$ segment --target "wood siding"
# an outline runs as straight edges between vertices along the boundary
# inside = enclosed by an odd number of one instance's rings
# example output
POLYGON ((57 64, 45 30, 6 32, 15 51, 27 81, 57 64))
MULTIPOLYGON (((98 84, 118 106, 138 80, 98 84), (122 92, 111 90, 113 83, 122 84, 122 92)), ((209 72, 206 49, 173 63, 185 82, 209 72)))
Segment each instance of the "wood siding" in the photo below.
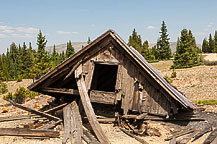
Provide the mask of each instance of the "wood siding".
POLYGON ((83 72, 85 75, 85 83, 89 91, 90 89, 93 75, 94 67, 93 61, 117 62, 121 63, 118 68, 118 72, 116 86, 116 95, 114 104, 116 104, 118 100, 121 100, 121 107, 126 115, 130 110, 134 111, 145 112, 162 115, 167 115, 170 111, 170 103, 165 95, 159 89, 156 85, 154 80, 151 81, 152 78, 147 75, 125 52, 116 45, 115 46, 114 41, 104 47, 93 55, 87 60, 82 63, 83 72))

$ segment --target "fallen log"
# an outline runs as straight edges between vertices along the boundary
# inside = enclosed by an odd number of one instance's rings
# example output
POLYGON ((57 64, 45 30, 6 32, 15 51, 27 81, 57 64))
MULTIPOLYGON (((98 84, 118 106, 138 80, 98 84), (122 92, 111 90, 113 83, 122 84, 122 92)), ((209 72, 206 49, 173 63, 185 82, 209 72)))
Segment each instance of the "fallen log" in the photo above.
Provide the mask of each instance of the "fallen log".
POLYGON ((104 144, 110 144, 109 140, 108 139, 104 133, 96 118, 96 116, 92 107, 89 96, 87 90, 82 73, 82 68, 80 65, 75 71, 75 76, 78 88, 80 95, 81 100, 83 105, 84 110, 88 118, 90 124, 99 141, 104 144))
POLYGON ((59 132, 50 130, 42 130, 28 129, 12 128, 0 128, 0 136, 17 136, 32 137, 49 137, 54 138, 59 136, 60 135, 59 132))
POLYGON ((126 134, 134 138, 138 141, 143 144, 148 144, 146 141, 132 134, 123 128, 120 127, 118 128, 126 134))
POLYGON ((184 135, 194 132, 194 129, 186 129, 188 130, 184 130, 175 134, 174 135, 169 137, 164 140, 167 141, 168 141, 174 138, 177 138, 184 135))
POLYGON ((61 120, 61 119, 54 116, 46 113, 44 112, 42 112, 29 108, 16 103, 10 100, 8 100, 11 104, 15 106, 24 110, 28 111, 37 115, 39 115, 43 117, 48 118, 50 120, 58 121, 61 120))
POLYGON ((212 131, 206 139, 203 144, 209 144, 214 141, 215 138, 216 140, 217 136, 217 127, 216 129, 212 131))

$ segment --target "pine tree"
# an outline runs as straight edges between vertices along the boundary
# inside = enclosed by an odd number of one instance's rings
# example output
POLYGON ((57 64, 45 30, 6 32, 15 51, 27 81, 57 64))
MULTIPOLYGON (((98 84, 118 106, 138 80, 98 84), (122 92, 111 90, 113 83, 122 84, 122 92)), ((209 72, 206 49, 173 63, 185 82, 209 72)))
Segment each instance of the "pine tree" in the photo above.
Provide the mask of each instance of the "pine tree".
POLYGON ((184 29, 181 31, 181 35, 180 40, 178 37, 177 45, 177 49, 173 63, 172 68, 185 68, 194 66, 199 65, 201 61, 201 57, 197 51, 196 42, 191 32, 186 29, 184 29))
POLYGON ((66 56, 67 58, 73 55, 75 52, 74 47, 73 49, 72 44, 70 40, 69 42, 67 42, 66 56))
POLYGON ((208 53, 212 53, 213 52, 215 47, 215 43, 213 39, 211 33, 209 36, 209 46, 208 53))
POLYGON ((42 33, 40 29, 37 39, 37 43, 36 43, 38 47, 37 52, 37 62, 43 62, 41 61, 46 62, 48 62, 47 55, 47 53, 45 49, 47 41, 45 37, 45 35, 44 37, 42 33))
POLYGON ((207 41, 205 37, 202 44, 202 52, 204 53, 208 53, 209 45, 208 41, 207 41))
POLYGON ((159 52, 159 60, 167 60, 171 58, 172 57, 172 53, 170 48, 169 39, 167 32, 167 30, 165 22, 163 20, 160 33, 161 34, 160 37, 157 42, 157 48, 159 52))
POLYGON ((129 40, 128 45, 133 47, 134 48, 140 53, 141 53, 142 49, 142 43, 141 36, 137 34, 136 30, 134 29, 132 33, 133 34, 129 36, 129 40))
POLYGON ((141 53, 144 58, 149 62, 154 62, 155 61, 155 57, 154 56, 149 48, 149 45, 147 39, 145 42, 144 40, 143 47, 141 53))
POLYGON ((217 29, 215 32, 214 38, 215 46, 213 52, 216 53, 217 53, 217 29))
POLYGON ((90 37, 88 37, 87 45, 88 44, 92 43, 91 42, 90 37))

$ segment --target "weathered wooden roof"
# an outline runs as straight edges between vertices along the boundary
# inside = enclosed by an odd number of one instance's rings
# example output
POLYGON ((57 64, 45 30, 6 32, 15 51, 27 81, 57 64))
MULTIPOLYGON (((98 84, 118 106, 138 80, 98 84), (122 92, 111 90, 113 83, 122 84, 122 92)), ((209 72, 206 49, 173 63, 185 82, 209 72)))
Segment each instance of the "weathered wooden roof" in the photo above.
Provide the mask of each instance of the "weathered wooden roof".
POLYGON ((100 36, 95 40, 85 47, 64 61, 63 62, 36 81, 29 86, 28 88, 31 90, 35 90, 39 84, 43 82, 47 79, 61 70, 64 66, 73 61, 79 56, 90 48, 96 44, 101 40, 105 38, 105 37, 109 35, 114 38, 119 45, 124 49, 125 49, 127 53, 135 59, 137 63, 141 65, 150 75, 150 76, 154 78, 156 82, 160 84, 171 96, 172 97, 184 107, 186 108, 195 109, 196 107, 197 106, 193 103, 182 94, 176 89, 172 86, 160 75, 158 70, 151 66, 140 53, 133 48, 128 46, 116 32, 112 30, 109 30, 100 36))

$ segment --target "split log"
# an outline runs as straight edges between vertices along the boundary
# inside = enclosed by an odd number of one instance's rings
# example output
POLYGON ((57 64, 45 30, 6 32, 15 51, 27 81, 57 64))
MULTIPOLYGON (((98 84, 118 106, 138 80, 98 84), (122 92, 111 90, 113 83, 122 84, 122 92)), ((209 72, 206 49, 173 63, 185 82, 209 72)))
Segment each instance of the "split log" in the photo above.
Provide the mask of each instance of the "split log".
POLYGON ((72 139, 74 139, 74 143, 77 144, 83 143, 81 138, 83 134, 83 130, 81 118, 78 107, 76 101, 74 101, 70 104, 69 104, 63 108, 64 122, 64 135, 63 142, 61 143, 65 144, 67 141, 69 137, 72 143, 72 139))
POLYGON ((206 139, 203 144, 209 144, 214 141, 215 138, 216 140, 217 136, 217 127, 216 129, 212 131, 208 137, 206 139))
POLYGON ((194 132, 194 129, 186 129, 188 130, 184 130, 175 134, 174 135, 169 137, 164 140, 167 141, 168 141, 174 138, 177 138, 184 135, 194 132))
POLYGON ((209 125, 207 126, 196 134, 194 137, 195 138, 191 141, 195 141, 196 140, 208 132, 210 132, 212 129, 211 125, 209 125))
POLYGON ((51 138, 57 137, 59 136, 59 132, 50 130, 42 130, 28 129, 12 128, 0 128, 0 135, 3 136, 20 136, 35 137, 53 137, 51 138))
POLYGON ((41 116, 49 119, 50 120, 51 120, 57 121, 62 120, 56 117, 51 115, 44 112, 42 112, 29 108, 16 103, 10 100, 9 101, 10 103, 15 106, 22 109, 30 112, 41 116))
POLYGON ((90 100, 83 77, 82 72, 82 68, 80 65, 75 71, 75 76, 77 83, 78 88, 80 95, 81 100, 86 114, 88 118, 90 124, 94 132, 101 143, 106 144, 110 144, 109 140, 108 139, 104 133, 96 118, 96 116, 92 107, 90 100))
POLYGON ((146 141, 132 134, 123 128, 120 127, 118 128, 126 134, 134 138, 138 141, 143 144, 148 144, 146 141))

